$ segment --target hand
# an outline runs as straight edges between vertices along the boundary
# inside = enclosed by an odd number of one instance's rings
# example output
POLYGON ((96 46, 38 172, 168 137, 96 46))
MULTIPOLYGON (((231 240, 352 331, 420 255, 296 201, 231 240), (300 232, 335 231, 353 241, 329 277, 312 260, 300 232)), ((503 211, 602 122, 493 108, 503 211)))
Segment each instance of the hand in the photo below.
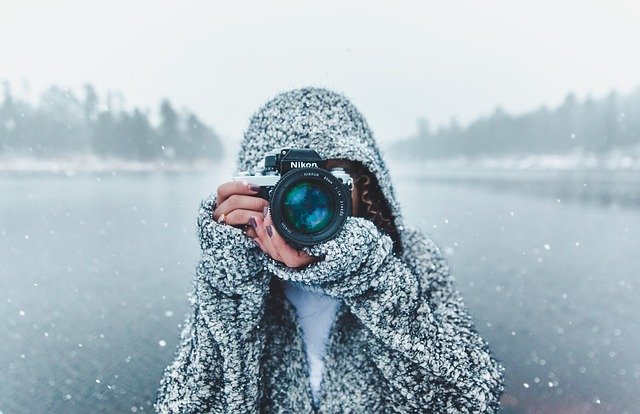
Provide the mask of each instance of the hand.
POLYGON ((306 266, 320 259, 319 257, 311 256, 303 251, 298 250, 286 242, 278 233, 272 225, 271 217, 266 208, 262 215, 251 217, 249 224, 254 228, 257 237, 252 239, 263 251, 274 259, 283 263, 288 267, 293 268, 297 268, 306 266))
MULTIPOLYGON (((313 257, 317 262, 309 266, 298 268, 294 268, 279 261, 268 259, 264 264, 267 270, 279 279, 288 281, 299 282, 305 285, 321 289, 326 294, 336 298, 347 299, 363 294, 371 288, 378 290, 385 286, 387 275, 378 272, 380 266, 399 260, 393 257, 393 242, 390 236, 380 231, 373 222, 365 218, 349 216, 340 231, 332 239, 302 249, 304 253, 313 257)), ((258 232, 263 233, 258 225, 258 232)), ((264 243, 262 237, 259 243, 264 243)), ((294 265, 298 263, 289 263, 294 265)))
MULTIPOLYGON (((221 215, 224 214, 224 223, 236 226, 245 226, 248 224, 250 217, 254 216, 262 218, 264 210, 268 205, 268 201, 256 196, 259 190, 258 186, 249 183, 245 181, 232 181, 221 184, 217 190, 216 207, 212 214, 214 220, 218 221, 221 215)), ((251 239, 256 237, 255 231, 249 227, 247 234, 251 239)))

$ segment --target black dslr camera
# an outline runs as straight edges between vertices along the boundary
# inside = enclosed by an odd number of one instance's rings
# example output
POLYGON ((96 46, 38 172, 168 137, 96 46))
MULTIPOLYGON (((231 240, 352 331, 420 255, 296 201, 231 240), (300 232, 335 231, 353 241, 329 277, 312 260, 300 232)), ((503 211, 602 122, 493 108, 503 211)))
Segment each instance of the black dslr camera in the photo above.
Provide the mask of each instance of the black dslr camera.
POLYGON ((351 214, 351 192, 354 184, 351 176, 341 168, 333 168, 329 171, 325 169, 326 160, 322 159, 313 149, 282 149, 265 155, 264 159, 251 171, 240 172, 238 176, 232 177, 234 181, 245 180, 260 186, 258 196, 270 202, 270 212, 274 226, 280 235, 293 245, 308 246, 326 241, 334 237, 345 223, 347 216, 351 214))

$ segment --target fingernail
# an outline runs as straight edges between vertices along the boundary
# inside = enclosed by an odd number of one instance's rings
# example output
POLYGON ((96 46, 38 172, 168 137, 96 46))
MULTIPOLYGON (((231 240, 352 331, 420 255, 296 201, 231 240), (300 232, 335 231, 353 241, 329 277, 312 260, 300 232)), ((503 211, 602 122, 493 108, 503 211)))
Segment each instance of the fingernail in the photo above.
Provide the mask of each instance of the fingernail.
POLYGON ((248 225, 252 226, 254 229, 258 226, 257 225, 255 217, 250 217, 250 219, 248 221, 248 225))
POLYGON ((263 216, 266 218, 268 216, 269 210, 268 206, 265 206, 263 210, 263 216))
POLYGON ((272 237, 273 236, 273 232, 271 226, 269 225, 267 226, 266 227, 266 231, 269 237, 272 237))
POLYGON ((249 183, 249 189, 254 192, 259 192, 260 188, 260 186, 252 183, 249 183))
POLYGON ((254 244, 259 247, 261 247, 261 244, 255 239, 251 239, 254 244))

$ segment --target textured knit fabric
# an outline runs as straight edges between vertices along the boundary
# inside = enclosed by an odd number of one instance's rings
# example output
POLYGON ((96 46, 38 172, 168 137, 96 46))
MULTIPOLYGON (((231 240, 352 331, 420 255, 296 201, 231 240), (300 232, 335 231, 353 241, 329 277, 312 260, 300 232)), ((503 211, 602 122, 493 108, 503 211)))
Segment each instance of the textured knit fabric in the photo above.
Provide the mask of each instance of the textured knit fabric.
POLYGON ((323 360, 326 350, 326 344, 339 304, 339 300, 331 297, 320 291, 312 290, 299 283, 284 281, 284 292, 286 297, 296 308, 297 320, 302 330, 304 342, 309 368, 310 383, 314 401, 318 404, 321 378, 324 364, 323 360))
POLYGON ((284 147, 310 147, 326 158, 343 158, 362 162, 378 179, 381 189, 391 208, 400 236, 402 254, 393 253, 393 240, 365 218, 350 217, 335 238, 304 250, 323 259, 301 269, 291 269, 267 256, 237 228, 215 222, 211 216, 216 202, 214 193, 202 200, 197 220, 202 257, 196 267, 191 311, 186 319, 174 361, 164 371, 155 406, 157 412, 277 413, 468 413, 497 412, 503 388, 503 367, 492 355, 487 344, 477 332, 440 249, 429 236, 405 225, 384 160, 363 117, 345 96, 322 88, 305 88, 278 94, 252 116, 237 158, 236 171, 251 169, 267 152, 284 147), (297 282, 336 298, 340 303, 329 335, 318 405, 314 404, 300 326, 293 306, 283 292, 283 281, 297 282))

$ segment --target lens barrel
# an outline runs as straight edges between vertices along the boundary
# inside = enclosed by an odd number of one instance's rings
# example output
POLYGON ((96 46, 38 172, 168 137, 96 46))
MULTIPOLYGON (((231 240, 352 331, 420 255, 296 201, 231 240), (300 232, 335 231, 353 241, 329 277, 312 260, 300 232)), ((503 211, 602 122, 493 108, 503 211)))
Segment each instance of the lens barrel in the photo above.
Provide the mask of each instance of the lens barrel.
POLYGON ((351 195, 349 189, 343 184, 341 180, 328 171, 320 168, 298 168, 289 171, 283 175, 272 190, 270 200, 270 211, 274 227, 290 243, 300 246, 308 246, 317 244, 331 239, 339 232, 351 211, 351 195))

